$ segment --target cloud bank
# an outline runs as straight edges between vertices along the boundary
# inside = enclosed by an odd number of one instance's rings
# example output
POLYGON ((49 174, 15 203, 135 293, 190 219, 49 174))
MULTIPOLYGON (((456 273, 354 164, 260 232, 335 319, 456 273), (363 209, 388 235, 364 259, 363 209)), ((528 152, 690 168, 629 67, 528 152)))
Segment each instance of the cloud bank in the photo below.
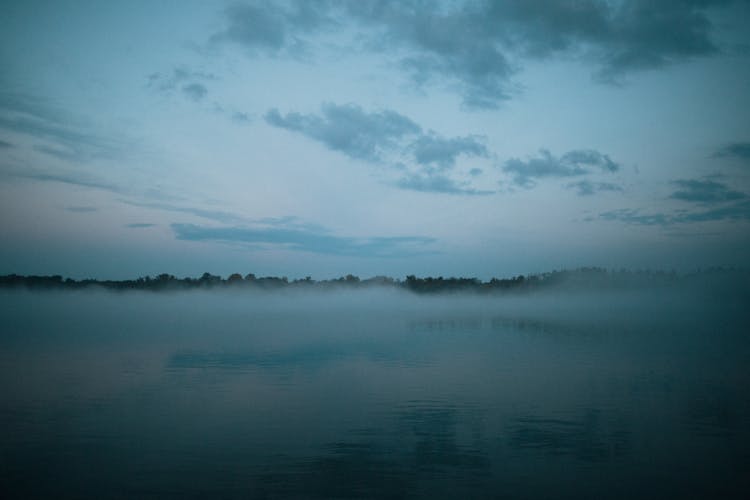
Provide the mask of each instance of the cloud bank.
POLYGON ((628 75, 718 53, 718 44, 714 39, 710 10, 732 3, 724 0, 666 0, 582 1, 554 0, 540 1, 516 0, 437 2, 426 3, 421 0, 378 1, 364 0, 354 2, 333 0, 314 2, 299 0, 282 2, 256 1, 230 6, 224 13, 224 27, 210 38, 212 42, 239 45, 251 54, 300 56, 316 49, 315 36, 336 29, 342 31, 349 26, 356 31, 361 49, 382 54, 391 59, 419 85, 434 82, 457 88, 467 108, 494 109, 514 94, 513 76, 528 62, 563 56, 587 63, 598 80, 617 83, 628 75))

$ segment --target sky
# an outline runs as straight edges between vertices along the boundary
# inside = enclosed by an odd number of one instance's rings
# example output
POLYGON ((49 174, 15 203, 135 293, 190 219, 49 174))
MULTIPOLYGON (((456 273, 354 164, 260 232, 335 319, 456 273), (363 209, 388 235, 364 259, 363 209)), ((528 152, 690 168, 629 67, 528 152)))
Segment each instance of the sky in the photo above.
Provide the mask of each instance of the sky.
POLYGON ((235 273, 324 279, 344 275, 504 277, 586 266, 687 271, 714 266, 747 266, 750 238, 750 1, 723 0, 270 1, 23 1, 2 1, 0 21, 0 274, 59 274, 76 278, 122 279, 164 273, 186 276, 235 273))

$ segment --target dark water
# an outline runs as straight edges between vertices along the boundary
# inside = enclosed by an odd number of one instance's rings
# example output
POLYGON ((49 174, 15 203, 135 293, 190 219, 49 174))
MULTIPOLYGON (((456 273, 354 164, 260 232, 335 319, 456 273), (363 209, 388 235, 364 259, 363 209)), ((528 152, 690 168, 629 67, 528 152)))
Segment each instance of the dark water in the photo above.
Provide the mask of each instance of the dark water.
POLYGON ((162 294, 0 292, 0 489, 3 497, 168 498, 414 498, 746 497, 750 487, 750 319, 745 302, 689 293, 585 294, 523 298, 421 298, 393 292, 320 293, 316 296, 211 292, 162 294))

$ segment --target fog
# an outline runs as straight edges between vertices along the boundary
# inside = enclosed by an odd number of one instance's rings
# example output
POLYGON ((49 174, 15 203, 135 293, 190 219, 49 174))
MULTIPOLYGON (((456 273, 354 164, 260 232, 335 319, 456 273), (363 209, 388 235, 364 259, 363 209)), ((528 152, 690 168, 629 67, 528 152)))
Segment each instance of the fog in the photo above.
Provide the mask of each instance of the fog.
POLYGON ((593 289, 571 283, 533 293, 483 294, 418 294, 394 287, 345 288, 313 291, 232 289, 155 292, 94 290, 0 291, 0 392, 2 489, 10 497, 44 496, 69 497, 392 497, 565 496, 588 497, 741 496, 750 484, 744 475, 750 441, 750 373, 750 319, 745 281, 721 278, 662 286, 593 289))

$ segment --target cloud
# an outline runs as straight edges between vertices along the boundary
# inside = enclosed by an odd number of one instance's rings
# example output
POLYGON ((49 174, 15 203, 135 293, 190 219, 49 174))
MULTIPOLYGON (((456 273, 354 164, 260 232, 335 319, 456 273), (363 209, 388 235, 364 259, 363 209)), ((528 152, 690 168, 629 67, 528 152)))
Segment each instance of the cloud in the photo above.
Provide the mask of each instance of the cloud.
POLYGON ((619 209, 605 212, 599 215, 602 219, 610 221, 618 221, 633 225, 658 226, 665 226, 675 223, 674 218, 668 215, 659 213, 653 214, 642 214, 639 210, 629 209, 619 209))
POLYGON ((443 138, 438 136, 433 133, 422 135, 411 144, 410 148, 414 155, 416 162, 422 165, 429 165, 434 166, 440 169, 447 169, 454 166, 456 159, 459 155, 487 157, 489 154, 487 148, 475 136, 471 136, 450 138, 443 138))
POLYGON ((197 207, 183 206, 161 202, 141 202, 124 199, 117 199, 122 203, 132 206, 158 210, 162 210, 168 212, 188 214, 224 224, 235 225, 258 225, 321 233, 327 232, 326 229, 316 224, 305 221, 296 216, 269 217, 257 218, 251 218, 236 214, 228 211, 205 209, 197 207))
POLYGON ((193 70, 186 66, 179 66, 167 73, 156 72, 148 76, 148 87, 161 92, 169 92, 189 82, 203 81, 204 82, 217 80, 218 78, 215 74, 197 70, 193 70))
POLYGON ((20 171, 16 171, 9 174, 14 177, 30 179, 39 181, 54 182, 84 187, 99 189, 116 193, 122 193, 123 189, 118 186, 101 181, 84 174, 66 173, 56 173, 52 174, 48 173, 28 171, 30 172, 20 171))
POLYGON ((322 116, 309 114, 291 113, 283 115, 275 108, 268 111, 263 118, 271 125, 300 133, 323 144, 332 150, 341 152, 352 158, 375 162, 380 162, 383 152, 395 148, 399 140, 421 132, 421 128, 408 118, 393 111, 365 112, 361 107, 352 104, 338 105, 328 103, 322 106, 322 116))
MULTIPOLYGON (((448 171, 454 168, 458 156, 489 157, 490 153, 478 136, 445 138, 432 131, 423 134, 421 127, 409 118, 390 110, 367 112, 355 104, 339 105, 323 104, 321 115, 291 112, 283 115, 275 108, 268 111, 264 118, 269 125, 300 133, 323 144, 331 150, 340 152, 351 158, 379 164, 387 163, 406 173, 399 179, 388 184, 403 189, 425 192, 477 195, 492 192, 473 189, 465 183, 450 178, 448 171)), ((474 168, 472 175, 477 176, 482 171, 474 168)))
POLYGON ((236 122, 239 123, 249 123, 253 120, 250 114, 245 112, 236 111, 231 114, 231 119, 236 122))
POLYGON ((190 83, 182 87, 182 92, 189 98, 194 101, 200 101, 206 96, 208 92, 207 88, 203 85, 199 83, 190 83))
POLYGON ((612 183, 598 182, 592 182, 588 180, 582 180, 582 181, 571 183, 566 186, 570 189, 576 189, 578 196, 589 196, 599 192, 622 192, 623 188, 620 186, 612 183))
POLYGON ((600 218, 611 221, 617 221, 632 225, 657 226, 670 226, 681 224, 721 221, 750 221, 750 200, 745 199, 722 206, 698 211, 681 211, 670 213, 657 213, 645 214, 638 210, 630 209, 621 209, 600 213, 600 218))
POLYGON ((308 43, 304 40, 303 36, 314 33, 322 28, 335 24, 327 14, 329 10, 329 2, 292 1, 288 2, 262 0, 243 4, 234 4, 224 10, 226 27, 211 37, 211 43, 230 43, 237 44, 251 51, 274 55, 284 52, 293 55, 299 55, 307 50, 308 43))
POLYGON ((541 149, 537 158, 530 158, 525 161, 517 158, 511 158, 504 163, 502 169, 512 175, 512 180, 516 185, 528 188, 533 187, 538 179, 547 178, 561 178, 581 176, 590 174, 596 171, 615 172, 622 168, 619 164, 611 160, 609 156, 593 150, 573 150, 558 158, 554 156, 547 150, 541 149))
POLYGON ((193 70, 186 66, 179 66, 167 73, 154 73, 148 76, 148 87, 160 93, 170 94, 178 88, 186 98, 196 102, 203 100, 208 94, 208 87, 203 83, 218 80, 216 75, 202 71, 193 70))
POLYGON ((66 161, 79 162, 99 158, 110 158, 121 157, 126 151, 125 145, 119 140, 115 140, 90 132, 68 113, 40 97, 16 93, 0 92, 0 128, 47 142, 33 146, 35 150, 66 161))
POLYGON ((257 1, 231 7, 225 11, 226 27, 211 38, 212 42, 228 42, 240 45, 251 52, 275 55, 304 53, 310 50, 312 37, 335 26, 342 32, 351 27, 364 49, 397 58, 398 66, 410 74, 414 82, 421 85, 433 81, 458 89, 468 108, 496 108, 516 92, 512 79, 528 60, 545 60, 554 57, 575 58, 590 64, 596 77, 602 81, 617 82, 629 74, 717 53, 717 45, 712 36, 711 8, 731 4, 724 0, 626 0, 615 2, 604 0, 571 1, 567 0, 532 1, 518 0, 432 2, 428 5, 422 0, 376 1, 327 1, 311 2, 300 0, 284 2, 257 1))
POLYGON ((465 184, 459 183, 441 174, 410 174, 396 181, 395 185, 402 189, 424 192, 440 193, 460 195, 484 195, 493 194, 495 191, 477 190, 469 187, 465 184))
POLYGON ((245 222, 245 218, 229 212, 218 210, 203 209, 195 207, 187 207, 175 205, 167 203, 157 202, 138 202, 130 200, 121 199, 117 200, 128 205, 145 208, 161 210, 178 213, 184 213, 192 215, 217 222, 230 224, 234 223, 245 222))
POLYGON ((498 36, 499 32, 489 29, 486 4, 459 2, 452 4, 434 4, 427 8, 419 1, 398 2, 356 2, 346 3, 347 13, 360 24, 371 29, 369 45, 386 54, 401 54, 399 65, 419 85, 432 82, 447 83, 458 87, 465 105, 470 108, 497 108, 500 102, 511 97, 513 90, 510 81, 517 69, 498 36))
POLYGON ((126 226, 124 227, 131 228, 146 228, 155 227, 155 224, 149 223, 129 223, 131 224, 126 224, 126 226))
POLYGON ((89 213, 93 212, 98 211, 98 208, 90 206, 67 206, 69 207, 65 207, 65 210, 76 213, 89 213))
POLYGON ((471 1, 447 3, 426 9, 420 0, 392 2, 346 2, 353 16, 385 34, 384 38, 412 50, 403 62, 419 82, 434 77, 442 77, 460 83, 465 104, 470 107, 493 108, 512 94, 510 79, 526 60, 542 60, 555 56, 579 57, 593 65, 596 75, 603 80, 613 81, 631 72, 659 68, 675 62, 716 53, 718 49, 711 37, 711 22, 706 12, 707 7, 728 3, 722 0, 691 1, 687 0, 627 0, 620 2, 597 0, 574 2, 566 0, 531 1, 523 0, 471 1))
POLYGON ((729 158, 738 159, 746 162, 750 162, 750 142, 737 142, 733 143, 730 143, 718 149, 712 156, 715 158, 729 158))
POLYGON ((698 203, 707 205, 747 198, 747 195, 738 191, 732 190, 726 185, 707 178, 701 179, 687 179, 674 181, 671 183, 681 188, 671 194, 669 198, 690 202, 698 203))
POLYGON ((619 6, 610 5, 611 20, 602 24, 599 32, 587 33, 583 41, 593 44, 596 57, 601 61, 598 76, 606 80, 615 80, 630 72, 659 68, 677 62, 718 53, 718 48, 711 36, 712 23, 706 12, 706 8, 728 3, 722 0, 693 1, 687 0, 671 0, 656 2, 648 0, 632 0, 619 6))
POLYGON ((5 149, 14 147, 13 144, 10 143, 3 140, 0 140, 0 149, 5 149))
POLYGON ((239 226, 209 227, 190 224, 175 224, 170 225, 177 239, 191 241, 209 241, 280 246, 291 250, 343 256, 368 257, 400 257, 430 253, 425 247, 434 242, 434 238, 422 237, 385 237, 363 238, 342 237, 300 229, 277 227, 245 227, 239 226))

